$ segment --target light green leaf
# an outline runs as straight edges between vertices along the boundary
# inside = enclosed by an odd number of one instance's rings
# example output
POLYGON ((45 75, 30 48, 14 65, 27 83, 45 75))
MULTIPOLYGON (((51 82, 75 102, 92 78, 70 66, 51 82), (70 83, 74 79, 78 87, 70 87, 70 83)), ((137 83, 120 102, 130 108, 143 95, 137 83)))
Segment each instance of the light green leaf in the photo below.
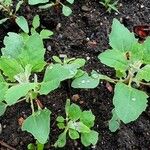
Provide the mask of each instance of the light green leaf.
POLYGON ((4 99, 4 95, 5 96, 7 89, 8 91, 8 86, 6 82, 0 82, 0 101, 1 103, 4 99))
POLYGON ((86 73, 81 76, 73 80, 72 84, 70 85, 74 88, 91 88, 92 89, 98 86, 99 82, 99 76, 96 77, 98 78, 95 78, 91 76, 90 76, 86 73))
POLYGON ((126 54, 122 52, 115 50, 106 50, 105 52, 101 53, 98 57, 102 63, 107 65, 108 66, 115 68, 115 70, 120 70, 121 72, 125 72, 128 67, 128 61, 126 57, 126 54))
POLYGON ((17 3, 15 11, 16 13, 20 8, 24 1, 22 0, 21 0, 17 3))
POLYGON ((16 18, 16 22, 19 27, 26 33, 29 33, 29 29, 27 21, 23 16, 20 16, 16 18))
POLYGON ((42 3, 40 4, 45 3, 49 2, 49 0, 28 0, 29 5, 34 5, 42 3))
POLYGON ((148 95, 142 91, 137 90, 122 83, 117 83, 115 87, 115 92, 114 94, 113 103, 115 107, 115 111, 117 115, 124 123, 128 123, 137 119, 142 112, 145 111, 145 110, 147 106, 147 101, 148 95))
POLYGON ((13 32, 9 32, 8 34, 7 32, 8 36, 5 36, 4 40, 4 44, 5 46, 6 47, 2 48, 2 54, 5 56, 13 58, 17 58, 20 53, 22 52, 22 48, 24 45, 24 41, 22 36, 18 34, 13 32))
POLYGON ((82 112, 79 106, 75 104, 71 104, 69 108, 68 115, 70 119, 75 121, 79 119, 81 115, 81 111, 82 112))
POLYGON ((57 56, 54 56, 52 57, 55 62, 58 63, 62 64, 62 63, 61 59, 57 56))
POLYGON ((113 132, 117 131, 120 127, 120 120, 117 115, 114 109, 112 112, 113 116, 112 117, 110 121, 109 119, 109 129, 112 133, 113 132))
POLYGON ((64 147, 66 143, 66 132, 64 132, 60 134, 57 141, 55 142, 54 146, 57 147, 64 147))
POLYGON ((75 3, 74 2, 74 0, 67 0, 67 2, 69 2, 71 4, 75 3))
POLYGON ((22 129, 24 131, 30 132, 34 137, 36 139, 42 144, 45 144, 46 143, 49 136, 50 130, 50 114, 51 114, 50 110, 46 109, 42 110, 39 110, 33 114, 31 115, 23 122, 22 129))
POLYGON ((147 65, 145 66, 139 70, 135 78, 139 81, 144 80, 148 82, 150 81, 150 65, 147 65))
POLYGON ((77 68, 83 67, 84 66, 86 61, 84 60, 86 59, 78 58, 74 60, 69 63, 74 64, 77 66, 79 67, 77 68))
POLYGON ((69 121, 68 126, 68 128, 75 130, 76 130, 81 133, 89 133, 91 131, 90 128, 89 128, 81 122, 79 122, 69 121))
POLYGON ((84 123, 86 126, 90 128, 94 126, 95 117, 92 113, 91 111, 83 111, 81 114, 80 121, 84 123))
POLYGON ((82 133, 81 136, 81 141, 84 146, 87 146, 85 147, 92 145, 90 144, 95 145, 96 145, 96 144, 98 141, 98 134, 99 136, 98 132, 97 132, 93 130, 90 131, 92 132, 86 133, 82 133))
POLYGON ((62 11, 65 16, 69 16, 72 12, 72 10, 70 9, 71 8, 65 5, 63 5, 62 11))
POLYGON ((65 128, 65 124, 61 122, 59 123, 57 123, 58 128, 60 129, 64 129, 65 128))
POLYGON ((45 64, 44 58, 45 50, 42 39, 41 38, 39 34, 35 33, 36 34, 31 35, 26 42, 24 47, 23 48, 22 52, 18 57, 18 58, 22 65, 23 66, 25 67, 27 64, 31 64, 32 66, 32 71, 35 72, 40 72, 44 67, 46 63, 45 64))
POLYGON ((150 37, 148 37, 143 44, 144 48, 143 52, 144 56, 143 60, 145 64, 150 64, 150 58, 149 60, 150 56, 150 37))
POLYGON ((21 64, 18 63, 15 59, 11 58, 1 57, 0 60, 0 69, 4 72, 2 73, 10 79, 10 80, 14 80, 14 76, 24 71, 21 65, 21 64))
POLYGON ((58 116, 56 120, 56 121, 60 122, 64 122, 65 119, 61 116, 58 116))
POLYGON ((135 38, 134 33, 132 33, 122 24, 116 19, 113 20, 112 30, 109 37, 110 45, 113 49, 123 52, 131 51, 133 46, 137 43, 137 39, 135 38))
POLYGON ((46 39, 53 35, 53 32, 49 30, 45 29, 43 29, 40 33, 40 35, 42 39, 46 39))
POLYGON ((26 95, 30 90, 34 89, 37 85, 36 83, 25 83, 21 84, 15 85, 8 89, 5 96, 5 100, 9 106, 15 104, 19 98, 20 99, 22 97, 26 96, 26 95))
POLYGON ((74 140, 79 138, 80 137, 78 132, 76 130, 70 129, 69 130, 69 137, 74 140))
POLYGON ((0 20, 0 24, 2 24, 6 22, 9 18, 5 18, 0 20))
POLYGON ((51 81, 51 80, 55 80, 58 79, 56 80, 61 81, 71 78, 76 74, 77 70, 74 71, 74 69, 71 64, 70 64, 63 66, 60 64, 54 64, 50 65, 49 67, 47 67, 44 77, 44 82, 51 81))
POLYGON ((42 96, 42 94, 46 95, 50 92, 58 88, 60 84, 60 81, 56 79, 57 80, 46 81, 45 83, 45 81, 41 83, 41 86, 39 92, 42 96))
POLYGON ((40 20, 39 15, 35 15, 37 16, 34 16, 32 24, 33 28, 36 29, 40 26, 40 20))
POLYGON ((55 64, 48 66, 45 73, 43 81, 41 85, 40 94, 47 94, 51 91, 59 87, 60 82, 67 79, 71 78, 76 74, 77 70, 77 69, 70 64, 65 64, 67 65, 63 66, 60 64, 55 64))
POLYGON ((5 103, 1 102, 0 103, 0 116, 2 116, 5 112, 7 105, 5 103))

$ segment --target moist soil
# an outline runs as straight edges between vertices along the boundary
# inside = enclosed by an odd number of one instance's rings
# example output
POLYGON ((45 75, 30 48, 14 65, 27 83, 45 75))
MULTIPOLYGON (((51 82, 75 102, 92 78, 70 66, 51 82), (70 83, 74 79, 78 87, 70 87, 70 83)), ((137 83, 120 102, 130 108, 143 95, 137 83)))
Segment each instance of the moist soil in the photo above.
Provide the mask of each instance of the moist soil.
MULTIPOLYGON (((54 35, 49 39, 44 41, 46 50, 45 59, 48 63, 52 61, 52 56, 64 54, 70 57, 74 57, 78 58, 82 57, 88 60, 84 69, 89 73, 93 69, 114 78, 114 70, 105 66, 99 62, 97 57, 100 53, 109 48, 108 34, 109 35, 113 18, 117 18, 132 32, 134 25, 150 24, 150 0, 120 0, 118 4, 118 9, 120 13, 113 12, 110 14, 106 12, 104 7, 99 4, 99 0, 75 0, 75 4, 73 6, 72 4, 73 14, 68 17, 62 16, 60 7, 54 7, 50 9, 42 11, 35 7, 31 7, 26 5, 22 6, 20 12, 18 12, 19 15, 23 15, 31 22, 34 15, 39 13, 41 20, 41 28, 45 27, 53 31, 54 35)), ((62 149, 67 150, 82 150, 86 149, 89 150, 93 149, 98 150, 150 150, 150 107, 148 106, 146 111, 135 121, 126 125, 122 124, 120 130, 114 133, 111 133, 108 128, 108 121, 111 117, 111 111, 113 107, 112 103, 113 93, 108 90, 106 86, 106 82, 101 81, 97 88, 90 90, 76 89, 70 88, 70 81, 66 81, 61 84, 60 88, 52 92, 46 96, 40 96, 39 98, 44 106, 52 111, 51 120, 51 131, 49 141, 45 146, 45 150, 51 150, 55 149, 53 146, 60 132, 56 126, 56 117, 59 115, 64 114, 65 99, 70 98, 72 102, 77 103, 83 110, 87 110, 91 109, 96 117, 94 129, 100 133, 99 140, 97 145, 86 148, 82 146, 79 140, 73 141, 68 139, 66 146, 62 149), (80 99, 76 100, 72 96, 77 94, 80 99)), ((2 126, 2 132, 0 135, 0 141, 4 142, 18 150, 26 150, 27 145, 32 142, 35 142, 33 136, 26 132, 21 131, 21 128, 18 123, 19 117, 27 118, 31 113, 30 105, 24 102, 21 102, 7 109, 6 113, 0 118, 0 122, 2 126)), ((9 21, 0 27, 0 47, 3 47, 3 39, 7 34, 7 32, 19 32, 19 28, 12 22, 9 21)), ((1 146, 0 150, 5 150, 9 148, 1 146)), ((43 78, 43 72, 39 75, 43 78)))

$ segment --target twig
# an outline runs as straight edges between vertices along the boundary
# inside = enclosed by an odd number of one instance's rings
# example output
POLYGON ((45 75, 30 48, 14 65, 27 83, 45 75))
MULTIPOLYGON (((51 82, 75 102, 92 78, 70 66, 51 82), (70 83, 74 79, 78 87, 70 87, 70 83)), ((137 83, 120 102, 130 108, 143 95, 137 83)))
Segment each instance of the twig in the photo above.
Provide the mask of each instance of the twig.
POLYGON ((10 146, 6 143, 2 141, 0 141, 0 145, 1 145, 9 149, 10 150, 16 150, 16 149, 10 146))

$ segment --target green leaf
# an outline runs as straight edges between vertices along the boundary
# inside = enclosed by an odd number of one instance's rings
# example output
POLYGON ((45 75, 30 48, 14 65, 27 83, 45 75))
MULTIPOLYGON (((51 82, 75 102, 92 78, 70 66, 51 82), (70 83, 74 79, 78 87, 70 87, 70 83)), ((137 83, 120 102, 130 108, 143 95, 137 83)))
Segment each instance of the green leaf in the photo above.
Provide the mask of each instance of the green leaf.
POLYGON ((45 3, 49 2, 49 0, 28 0, 29 5, 37 5, 35 4, 45 3))
POLYGON ((45 73, 43 81, 41 85, 40 94, 47 94, 51 91, 59 87, 60 82, 67 79, 71 78, 76 74, 77 70, 77 69, 70 64, 68 64, 64 66, 63 66, 60 64, 55 64, 48 66, 45 73))
POLYGON ((120 120, 117 115, 114 109, 112 112, 113 115, 110 121, 109 122, 109 129, 112 133, 113 132, 117 131, 120 127, 120 120))
POLYGON ((38 141, 36 141, 37 149, 38 150, 44 150, 44 144, 42 144, 38 141))
POLYGON ((91 111, 83 111, 81 114, 80 121, 84 123, 86 126, 90 128, 94 126, 95 117, 92 113, 91 111))
POLYGON ((62 64, 62 63, 61 59, 57 56, 54 56, 52 57, 55 62, 58 63, 62 64))
POLYGON ((58 116, 56 120, 58 122, 64 122, 64 118, 62 116, 58 116))
POLYGON ((72 10, 70 9, 71 8, 65 5, 63 5, 62 10, 62 11, 65 16, 69 16, 72 12, 72 10))
POLYGON ((45 50, 42 39, 41 38, 39 34, 38 33, 34 33, 36 34, 31 35, 27 40, 24 47, 23 48, 22 52, 18 57, 18 58, 22 65, 23 66, 25 67, 26 65, 31 64, 32 66, 32 71, 35 72, 40 72, 44 67, 46 63, 45 64, 44 58, 45 50))
POLYGON ((0 24, 2 24, 6 22, 9 18, 5 18, 0 20, 0 24))
POLYGON ((29 29, 27 21, 23 16, 20 16, 16 18, 16 22, 19 27, 26 33, 29 33, 29 29))
POLYGON ((6 47, 2 48, 2 54, 5 56, 13 58, 17 58, 20 53, 22 52, 22 48, 24 45, 24 41, 22 36, 18 34, 13 32, 10 32, 6 34, 9 36, 5 36, 4 40, 4 44, 5 46, 6 47))
POLYGON ((91 131, 90 128, 89 128, 84 124, 81 122, 79 122, 69 121, 68 126, 68 128, 75 130, 76 130, 81 133, 89 133, 91 131))
POLYGON ((43 82, 48 82, 54 80, 58 80, 60 82, 67 79, 71 78, 77 73, 77 69, 74 68, 76 67, 72 68, 74 67, 70 64, 66 64, 68 65, 63 66, 60 64, 53 64, 49 66, 48 66, 45 73, 44 77, 43 82))
POLYGON ((64 129, 65 128, 65 124, 63 123, 57 123, 58 128, 60 129, 64 129))
POLYGON ((107 65, 108 66, 115 68, 115 70, 120 70, 121 72, 125 72, 128 67, 128 61, 126 57, 126 54, 117 50, 106 50, 105 52, 101 53, 98 57, 102 63, 107 65))
POLYGON ((35 15, 37 16, 34 16, 32 24, 33 28, 36 29, 40 26, 40 20, 39 15, 35 15))
POLYGON ((57 80, 46 81, 45 83, 45 81, 41 83, 41 86, 39 92, 42 96, 42 94, 45 95, 46 95, 50 92, 58 88, 60 84, 60 81, 56 79, 57 80))
POLYGON ((7 90, 8 90, 8 86, 6 82, 0 82, 0 102, 2 102, 3 101, 7 90))
POLYGON ((49 30, 45 29, 43 29, 40 33, 40 35, 42 39, 46 39, 53 35, 53 32, 49 30))
POLYGON ((74 2, 74 0, 67 0, 67 2, 69 2, 71 4, 75 3, 74 2))
POLYGON ((55 143, 54 146, 57 147, 64 147, 66 143, 66 132, 65 131, 59 135, 58 139, 55 143))
POLYGON ((92 89, 98 86, 99 82, 99 76, 97 76, 97 78, 92 77, 94 76, 90 76, 86 73, 83 74, 83 75, 73 80, 72 84, 70 85, 74 88, 91 88, 92 89))
POLYGON ((143 92, 128 86, 122 83, 117 83, 115 87, 115 92, 113 100, 113 103, 115 107, 115 111, 117 115, 124 123, 128 123, 137 119, 142 112, 145 111, 145 110, 147 106, 147 100, 148 96, 147 94, 143 92))
POLYGON ((150 56, 150 37, 148 37, 143 44, 144 48, 143 52, 144 56, 143 60, 145 64, 150 64, 150 58, 149 60, 150 56))
POLYGON ((77 68, 83 67, 84 66, 86 61, 84 60, 86 59, 78 58, 74 60, 69 63, 74 64, 77 66, 79 67, 77 68))
POLYGON ((69 108, 68 115, 70 119, 75 121, 79 119, 81 115, 81 111, 82 112, 79 106, 75 104, 71 104, 69 108))
POLYGON ((139 81, 144 80, 148 82, 150 81, 150 65, 147 65, 145 66, 139 70, 135 78, 139 81))
POLYGON ((16 13, 20 8, 24 1, 22 0, 21 0, 17 3, 15 11, 16 13))
POLYGON ((76 130, 70 129, 69 130, 69 137, 74 140, 79 138, 80 137, 78 132, 76 130))
POLYGON ((18 63, 15 59, 11 58, 1 57, 0 60, 0 69, 4 72, 2 73, 10 79, 10 80, 14 80, 14 76, 24 71, 21 65, 21 64, 18 63))
POLYGON ((50 114, 51 114, 50 110, 46 109, 42 110, 39 110, 33 114, 31 115, 23 122, 22 129, 24 131, 30 132, 35 138, 36 139, 42 144, 45 144, 46 143, 49 136, 50 130, 50 114))
POLYGON ((81 141, 84 146, 87 146, 85 147, 92 145, 90 144, 95 145, 96 145, 96 144, 98 141, 98 134, 99 136, 98 132, 97 132, 93 130, 90 131, 92 132, 86 133, 82 133, 81 136, 81 141))
POLYGON ((5 103, 1 102, 0 103, 0 116, 2 116, 5 112, 7 105, 5 103))
POLYGON ((123 25, 116 19, 113 20, 112 30, 109 37, 110 45, 113 49, 123 52, 131 51, 133 46, 137 43, 137 39, 135 38, 134 33, 132 33, 123 25))
POLYGON ((5 96, 5 100, 9 106, 15 104, 19 98, 20 99, 22 97, 26 96, 26 95, 30 90, 34 89, 37 85, 36 83, 25 83, 21 84, 15 85, 8 89, 5 96))

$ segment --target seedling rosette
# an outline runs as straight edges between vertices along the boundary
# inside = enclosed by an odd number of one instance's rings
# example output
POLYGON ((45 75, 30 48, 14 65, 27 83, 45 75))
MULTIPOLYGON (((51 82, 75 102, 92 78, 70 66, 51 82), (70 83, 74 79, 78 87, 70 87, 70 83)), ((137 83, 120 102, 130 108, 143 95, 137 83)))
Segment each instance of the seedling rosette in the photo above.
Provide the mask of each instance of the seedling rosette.
POLYGON ((141 85, 148 86, 150 85, 149 80, 150 82, 150 37, 147 38, 144 43, 139 43, 137 39, 135 38, 134 33, 132 33, 126 28, 116 19, 113 20, 112 30, 109 36, 109 43, 111 48, 102 53, 98 56, 99 60, 104 64, 110 67, 115 69, 116 73, 116 77, 117 78, 113 79, 105 75, 100 74, 96 72, 92 72, 90 76, 86 73, 79 78, 75 79, 71 85, 75 88, 94 88, 98 85, 100 80, 106 80, 110 82, 115 84, 114 94, 113 101, 114 108, 112 112, 113 115, 111 120, 109 122, 109 128, 112 132, 116 131, 119 127, 121 122, 125 123, 129 123, 137 119, 146 108, 147 106, 147 98, 149 97, 146 92, 142 91, 141 85))
MULTIPOLYGON (((42 108, 40 104, 36 101, 39 95, 46 95, 60 86, 61 81, 72 78, 76 75, 79 69, 85 64, 85 60, 80 58, 76 59, 75 58, 71 59, 66 58, 62 62, 56 55, 54 58, 61 61, 49 64, 44 61, 45 47, 44 49, 43 39, 49 38, 53 34, 51 31, 44 29, 39 33, 35 30, 40 26, 40 20, 39 16, 35 16, 33 20, 32 26, 31 31, 30 29, 31 34, 27 34, 26 32, 19 34, 13 32, 9 32, 7 36, 4 39, 4 46, 1 50, 3 55, 0 58, 0 71, 1 69, 0 78, 0 115, 3 115, 5 111, 8 106, 12 106, 21 101, 25 101, 31 105, 32 113, 29 117, 25 119, 22 125, 22 130, 25 131, 30 132, 39 143, 43 144, 47 142, 49 136, 50 130, 50 117, 51 111, 47 108, 42 108), (38 73, 42 71, 45 72, 43 80, 39 82, 38 77, 38 73)), ((23 30, 29 30, 27 23, 23 30)))

